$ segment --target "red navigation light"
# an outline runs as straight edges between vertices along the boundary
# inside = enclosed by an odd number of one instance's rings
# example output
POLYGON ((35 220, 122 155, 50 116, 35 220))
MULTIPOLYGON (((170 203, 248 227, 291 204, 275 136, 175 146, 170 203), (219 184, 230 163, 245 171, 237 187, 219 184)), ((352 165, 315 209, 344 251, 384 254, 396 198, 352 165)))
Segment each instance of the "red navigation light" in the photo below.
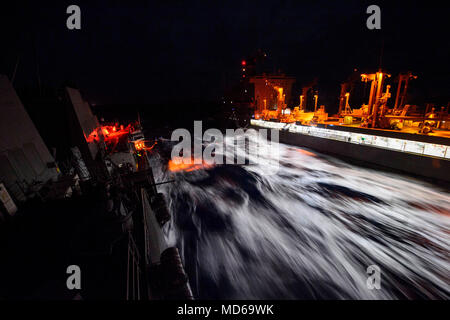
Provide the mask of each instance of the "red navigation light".
POLYGON ((243 59, 241 63, 243 67, 244 66, 246 65, 246 61, 244 60, 243 59))

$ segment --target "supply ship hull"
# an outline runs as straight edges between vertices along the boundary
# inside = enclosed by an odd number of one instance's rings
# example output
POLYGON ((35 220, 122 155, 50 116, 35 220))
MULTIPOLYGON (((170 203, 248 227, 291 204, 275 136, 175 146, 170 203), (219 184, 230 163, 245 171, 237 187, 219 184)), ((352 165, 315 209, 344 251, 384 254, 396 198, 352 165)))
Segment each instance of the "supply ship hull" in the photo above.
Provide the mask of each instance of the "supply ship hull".
POLYGON ((450 183, 450 139, 442 137, 428 136, 397 132, 340 126, 305 126, 294 123, 283 123, 251 119, 251 128, 258 129, 262 128, 279 130, 279 142, 309 148, 321 152, 345 158, 396 170, 406 173, 447 183, 450 183))

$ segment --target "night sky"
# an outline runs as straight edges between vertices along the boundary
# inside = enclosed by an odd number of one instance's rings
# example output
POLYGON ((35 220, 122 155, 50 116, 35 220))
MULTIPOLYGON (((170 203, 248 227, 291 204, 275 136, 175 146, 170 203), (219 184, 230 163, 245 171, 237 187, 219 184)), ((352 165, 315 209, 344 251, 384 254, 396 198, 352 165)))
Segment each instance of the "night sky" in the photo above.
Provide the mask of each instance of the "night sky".
POLYGON ((267 53, 274 68, 296 77, 300 86, 318 77, 321 96, 327 104, 337 104, 340 83, 348 77, 354 69, 375 72, 380 64, 380 53, 383 46, 382 67, 394 75, 401 71, 411 70, 420 76, 412 93, 421 102, 431 101, 446 104, 450 99, 448 90, 450 50, 448 20, 449 8, 438 2, 397 2, 389 4, 360 1, 171 1, 150 2, 140 1, 133 4, 123 1, 35 1, 2 8, 0 72, 12 76, 15 64, 19 61, 14 86, 37 85, 37 66, 42 85, 60 85, 66 81, 76 83, 92 104, 131 103, 152 103, 194 101, 218 101, 224 94, 225 89, 240 80, 240 62, 260 49, 267 53), (368 30, 366 26, 366 7, 371 4, 380 4, 382 17, 382 30, 368 30), (66 25, 66 7, 74 3, 81 7, 81 30, 67 30, 66 25))

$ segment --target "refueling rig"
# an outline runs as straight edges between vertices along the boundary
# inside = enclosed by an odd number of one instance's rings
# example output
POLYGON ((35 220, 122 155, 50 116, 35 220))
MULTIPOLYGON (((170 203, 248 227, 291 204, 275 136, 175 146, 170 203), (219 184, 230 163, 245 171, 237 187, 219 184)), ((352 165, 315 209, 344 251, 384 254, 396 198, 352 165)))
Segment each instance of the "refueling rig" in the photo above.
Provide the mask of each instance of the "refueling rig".
POLYGON ((448 106, 441 107, 439 111, 431 104, 427 105, 425 111, 421 111, 417 106, 406 104, 407 91, 410 81, 418 78, 412 72, 402 73, 397 76, 398 81, 394 107, 389 108, 388 102, 391 97, 391 87, 386 80, 392 76, 380 69, 377 73, 361 74, 361 82, 370 83, 370 91, 367 104, 363 104, 360 108, 354 108, 350 106, 351 91, 356 81, 354 77, 348 81, 342 83, 339 101, 339 109, 337 115, 329 116, 324 105, 318 106, 318 91, 314 90, 315 82, 310 83, 302 88, 302 93, 299 97, 299 105, 289 108, 285 102, 289 100, 293 81, 292 78, 281 75, 276 77, 264 75, 252 78, 251 82, 255 83, 255 99, 256 103, 254 115, 254 119, 276 121, 284 123, 298 123, 304 125, 331 124, 341 126, 347 126, 388 130, 394 130, 411 133, 432 134, 450 137, 449 116, 448 106), (306 104, 312 97, 314 104, 314 111, 306 111, 306 104))
POLYGON ((300 103, 292 109, 287 107, 287 103, 290 99, 292 90, 292 86, 295 81, 293 77, 288 77, 282 74, 278 75, 265 75, 252 77, 249 81, 255 85, 255 101, 256 103, 254 117, 256 119, 268 120, 289 123, 298 121, 302 123, 314 123, 323 121, 327 119, 328 115, 325 111, 325 107, 322 105, 318 107, 318 96, 317 91, 312 90, 315 85, 315 81, 302 88, 302 95, 300 95, 300 103), (306 101, 309 93, 313 93, 314 105, 314 111, 310 112, 306 111, 306 101))
POLYGON ((368 102, 357 109, 351 107, 350 101, 352 90, 357 80, 356 75, 341 85, 341 90, 338 114, 329 117, 323 105, 318 108, 318 92, 313 83, 304 87, 300 96, 300 104, 292 109, 285 104, 290 98, 283 92, 290 92, 291 82, 275 83, 268 78, 261 77, 255 85, 255 98, 257 102, 253 119, 250 120, 250 127, 254 129, 271 129, 279 131, 279 141, 291 145, 310 148, 317 151, 330 154, 361 163, 366 163, 432 179, 446 184, 450 182, 450 134, 448 108, 442 107, 438 113, 433 106, 427 105, 425 112, 421 112, 418 107, 406 104, 406 95, 409 81, 418 78, 410 72, 400 75, 394 107, 389 109, 388 102, 391 96, 390 87, 386 80, 391 76, 381 70, 375 73, 361 75, 361 81, 371 85, 368 102), (306 103, 314 101, 314 111, 306 111, 306 103))

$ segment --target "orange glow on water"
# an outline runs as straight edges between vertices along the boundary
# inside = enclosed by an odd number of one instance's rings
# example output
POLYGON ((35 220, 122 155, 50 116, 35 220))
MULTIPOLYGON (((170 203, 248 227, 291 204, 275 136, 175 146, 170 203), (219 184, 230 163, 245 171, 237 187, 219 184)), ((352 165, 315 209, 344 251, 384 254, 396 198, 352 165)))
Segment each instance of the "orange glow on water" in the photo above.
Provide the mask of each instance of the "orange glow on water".
POLYGON ((305 155, 314 157, 317 155, 313 153, 306 150, 300 149, 294 149, 298 152, 305 155))
POLYGON ((181 158, 176 158, 173 160, 169 160, 168 165, 168 167, 169 171, 174 172, 181 172, 179 171, 189 172, 201 169, 203 169, 211 167, 211 164, 209 164, 205 162, 201 159, 195 159, 193 158, 189 160, 181 158))

